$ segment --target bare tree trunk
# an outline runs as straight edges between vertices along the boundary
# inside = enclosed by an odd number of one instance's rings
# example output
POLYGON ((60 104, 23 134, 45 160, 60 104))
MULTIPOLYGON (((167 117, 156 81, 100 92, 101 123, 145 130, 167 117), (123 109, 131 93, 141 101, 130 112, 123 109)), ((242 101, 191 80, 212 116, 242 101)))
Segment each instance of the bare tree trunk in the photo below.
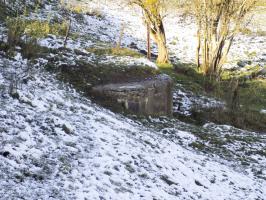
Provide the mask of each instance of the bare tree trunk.
POLYGON ((201 40, 200 31, 198 28, 197 35, 197 41, 198 39, 197 43, 198 41, 197 45, 196 58, 196 59, 198 70, 200 67, 200 56, 201 44, 201 40))
POLYGON ((151 30, 151 34, 153 37, 158 47, 158 54, 157 63, 162 64, 166 64, 170 63, 169 59, 169 55, 166 43, 166 39, 164 27, 162 23, 158 27, 156 31, 155 30, 151 30))
POLYGON ((121 26, 120 31, 119 37, 117 43, 116 47, 119 49, 120 48, 121 48, 123 36, 124 36, 125 26, 124 22, 121 26))
POLYGON ((71 19, 70 19, 68 24, 65 37, 64 42, 64 48, 66 48, 67 42, 67 41, 69 37, 71 26, 71 19))
POLYGON ((167 49, 165 41, 161 41, 161 40, 157 43, 158 45, 158 55, 157 62, 161 64, 163 63, 164 64, 170 63, 169 58, 168 49, 167 49))
MULTIPOLYGON (((163 22, 162 12, 164 5, 164 1, 158 0, 149 1, 145 0, 130 0, 131 4, 135 4, 141 7, 142 9, 144 19, 147 26, 148 28, 150 25, 150 31, 148 31, 154 40, 157 45, 158 49, 158 54, 157 63, 160 64, 168 64, 170 63, 169 58, 168 49, 167 49, 165 32, 163 22)), ((148 50, 149 52, 149 47, 148 50)))
POLYGON ((150 39, 151 29, 150 23, 147 23, 147 57, 150 61, 151 57, 151 44, 150 41, 151 43, 150 39))

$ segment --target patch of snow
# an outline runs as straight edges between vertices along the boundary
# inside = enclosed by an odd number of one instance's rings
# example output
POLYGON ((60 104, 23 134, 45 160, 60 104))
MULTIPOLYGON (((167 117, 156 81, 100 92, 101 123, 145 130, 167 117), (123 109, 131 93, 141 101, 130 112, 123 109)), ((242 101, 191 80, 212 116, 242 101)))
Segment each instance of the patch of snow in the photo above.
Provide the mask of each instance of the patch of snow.
POLYGON ((178 84, 175 88, 176 88, 173 95, 173 99, 174 105, 173 110, 175 113, 179 113, 187 116, 191 115, 191 113, 192 109, 197 108, 197 109, 206 108, 211 108, 224 107, 225 104, 222 102, 212 98, 204 96, 200 96, 196 95, 191 92, 184 89, 183 89, 182 85, 178 84))
POLYGON ((266 109, 262 109, 260 112, 263 114, 266 114, 266 109))

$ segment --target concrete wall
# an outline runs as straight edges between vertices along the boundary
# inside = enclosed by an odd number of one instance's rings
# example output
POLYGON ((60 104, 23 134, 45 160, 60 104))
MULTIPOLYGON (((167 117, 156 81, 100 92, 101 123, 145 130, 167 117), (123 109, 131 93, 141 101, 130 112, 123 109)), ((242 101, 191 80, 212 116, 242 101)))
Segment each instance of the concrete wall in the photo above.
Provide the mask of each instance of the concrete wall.
POLYGON ((128 83, 122 84, 112 84, 97 86, 93 88, 93 94, 99 97, 103 97, 106 99, 111 99, 109 107, 116 106, 120 106, 122 110, 138 115, 163 116, 172 116, 172 93, 173 85, 172 81, 170 77, 166 75, 160 75, 152 79, 139 82, 128 83), (111 105, 113 104, 119 104, 117 105, 111 105))

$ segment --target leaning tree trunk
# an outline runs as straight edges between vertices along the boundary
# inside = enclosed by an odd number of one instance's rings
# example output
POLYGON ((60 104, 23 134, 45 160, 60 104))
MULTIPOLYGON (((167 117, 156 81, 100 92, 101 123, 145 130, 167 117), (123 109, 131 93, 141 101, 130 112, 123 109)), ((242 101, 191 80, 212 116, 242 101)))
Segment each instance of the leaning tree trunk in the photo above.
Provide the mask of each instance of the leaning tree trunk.
POLYGON ((158 42, 157 41, 158 49, 158 54, 157 63, 161 63, 166 64, 164 63, 169 63, 169 57, 168 50, 166 45, 166 41, 164 39, 163 41, 160 35, 160 38, 158 42))
POLYGON ((151 30, 151 34, 154 40, 158 47, 158 52, 157 63, 162 64, 166 64, 170 63, 169 59, 169 55, 166 43, 166 39, 164 27, 162 23, 158 26, 154 26, 153 30, 152 28, 151 30))

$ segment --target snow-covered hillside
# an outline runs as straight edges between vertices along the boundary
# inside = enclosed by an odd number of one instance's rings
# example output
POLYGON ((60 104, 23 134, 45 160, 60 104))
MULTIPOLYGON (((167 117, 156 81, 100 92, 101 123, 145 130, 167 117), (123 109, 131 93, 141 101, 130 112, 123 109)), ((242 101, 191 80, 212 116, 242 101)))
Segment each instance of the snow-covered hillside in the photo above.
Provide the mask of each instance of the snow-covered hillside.
MULTIPOLYGON (((194 151, 186 149, 173 141, 165 139, 161 134, 151 129, 146 128, 133 121, 99 107, 77 94, 74 90, 55 80, 53 76, 41 70, 38 64, 33 67, 29 76, 26 63, 18 54, 16 57, 17 61, 11 61, 1 57, 1 102, 0 121, 1 132, 0 193, 1 199, 154 199, 264 199, 266 192, 266 182, 262 179, 257 179, 252 175, 244 174, 216 161, 206 155, 201 155, 194 151), (16 69, 16 74, 24 76, 24 83, 19 86, 19 99, 14 99, 7 94, 7 90, 12 69, 16 69)), ((191 142, 197 138, 188 132, 176 131, 176 134, 191 142)))
MULTIPOLYGON (((94 104, 69 86, 57 80, 56 76, 44 70, 44 65, 49 61, 45 58, 38 58, 34 64, 21 56, 20 49, 16 49, 14 56, 6 57, 5 53, 0 51, 0 199, 7 200, 20 199, 33 200, 38 199, 45 200, 49 199, 62 200, 117 200, 121 199, 126 200, 173 200, 181 199, 188 200, 194 199, 223 200, 264 200, 266 195, 266 186, 265 155, 250 155, 253 160, 253 165, 247 165, 245 170, 236 160, 240 157, 231 152, 232 158, 230 162, 215 154, 204 154, 192 149, 189 144, 199 140, 191 131, 180 130, 165 123, 166 133, 151 126, 147 126, 140 122, 112 112, 94 104), (169 129, 176 139, 167 136, 169 129), (255 170, 259 175, 254 174, 255 170), (13 94, 12 98, 9 93, 13 94)), ((122 4, 121 8, 114 1, 107 0, 103 2, 92 1, 88 4, 91 9, 99 9, 106 18, 101 19, 88 15, 84 16, 83 26, 73 19, 73 29, 80 33, 82 37, 76 40, 70 39, 67 44, 67 48, 76 48, 85 53, 85 48, 93 47, 101 41, 115 43, 119 34, 120 27, 123 22, 127 24, 126 34, 123 41, 123 45, 137 44, 139 49, 144 49, 145 43, 143 37, 141 17, 122 4)), ((102 62, 124 63, 130 61, 132 65, 141 63, 153 67, 153 63, 143 58, 139 59, 125 58, 121 59, 110 56, 105 58, 102 62)), ((244 141, 228 146, 229 151, 234 150, 235 146, 265 151, 265 134, 259 142, 247 145, 244 141)), ((75 64, 76 60, 83 59, 87 62, 99 62, 96 55, 86 53, 85 56, 66 55, 63 62, 75 64)), ((39 44, 53 48, 62 47, 63 38, 51 39, 52 36, 39 41, 39 44)), ((172 48, 179 58, 191 60, 194 55, 189 51, 185 51, 186 47, 177 46, 172 48)), ((60 18, 60 14, 52 7, 47 6, 41 12, 30 17, 44 17, 52 12, 60 18)), ((216 126, 212 129, 208 123, 203 129, 209 127, 217 133, 230 134, 231 129, 227 127, 216 126)), ((180 40, 190 32, 190 25, 180 29, 180 40)), ((0 34, 5 36, 5 29, 0 28, 0 34)), ((159 125, 160 119, 150 119, 159 125)), ((50 54, 52 58, 59 56, 50 54)), ((263 48, 257 51, 263 53, 263 48)))

